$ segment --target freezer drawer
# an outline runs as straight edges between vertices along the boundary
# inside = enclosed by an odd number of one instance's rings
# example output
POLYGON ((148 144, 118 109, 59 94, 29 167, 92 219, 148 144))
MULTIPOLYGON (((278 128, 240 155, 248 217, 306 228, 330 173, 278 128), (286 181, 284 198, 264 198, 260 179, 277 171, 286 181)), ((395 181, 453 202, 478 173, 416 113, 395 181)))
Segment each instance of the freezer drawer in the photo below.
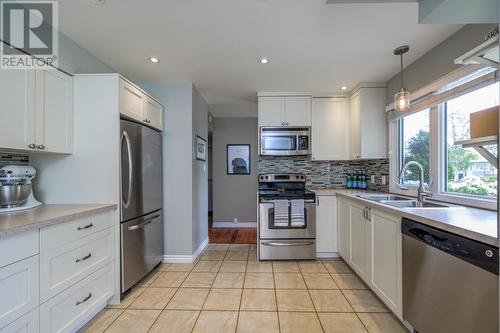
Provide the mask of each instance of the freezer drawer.
POLYGON ((259 244, 260 260, 291 260, 314 259, 316 258, 316 243, 315 239, 264 239, 266 240, 261 239, 259 244))
POLYGON ((157 265, 162 261, 163 255, 163 225, 162 210, 157 211, 134 220, 127 222, 121 224, 121 254, 122 266, 121 279, 121 289, 122 293, 128 290, 152 270, 157 265))

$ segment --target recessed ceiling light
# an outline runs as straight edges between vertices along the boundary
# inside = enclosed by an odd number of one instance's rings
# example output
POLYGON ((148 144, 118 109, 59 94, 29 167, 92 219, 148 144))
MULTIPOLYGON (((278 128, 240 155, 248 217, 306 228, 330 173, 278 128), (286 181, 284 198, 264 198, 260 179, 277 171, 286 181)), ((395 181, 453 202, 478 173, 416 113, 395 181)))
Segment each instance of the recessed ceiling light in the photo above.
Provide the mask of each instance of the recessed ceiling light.
POLYGON ((347 90, 347 86, 342 86, 341 89, 342 90, 344 91, 347 90))
POLYGON ((269 61, 269 59, 264 57, 260 59, 260 63, 263 64, 267 64, 269 61))
POLYGON ((159 59, 155 57, 151 57, 150 60, 150 61, 154 63, 158 63, 159 61, 159 59))

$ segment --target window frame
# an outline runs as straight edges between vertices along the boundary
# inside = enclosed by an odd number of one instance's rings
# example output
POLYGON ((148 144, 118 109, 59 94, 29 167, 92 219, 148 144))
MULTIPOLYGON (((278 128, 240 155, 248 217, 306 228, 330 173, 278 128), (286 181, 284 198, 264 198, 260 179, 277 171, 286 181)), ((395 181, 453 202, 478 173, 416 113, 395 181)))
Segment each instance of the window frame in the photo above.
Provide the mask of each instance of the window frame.
MULTIPOLYGON (((456 204, 491 210, 497 210, 497 204, 498 198, 489 197, 481 197, 473 195, 455 193, 446 191, 447 183, 447 149, 446 128, 447 124, 446 113, 446 108, 444 103, 440 103, 429 107, 429 173, 430 185, 425 188, 434 195, 430 199, 456 204)), ((398 194, 416 197, 418 186, 414 185, 404 184, 409 190, 403 190, 397 185, 400 165, 402 158, 401 136, 402 130, 399 125, 399 119, 389 119, 389 158, 390 162, 389 179, 389 186, 390 192, 398 194)), ((476 88, 481 89, 481 85, 476 88)))

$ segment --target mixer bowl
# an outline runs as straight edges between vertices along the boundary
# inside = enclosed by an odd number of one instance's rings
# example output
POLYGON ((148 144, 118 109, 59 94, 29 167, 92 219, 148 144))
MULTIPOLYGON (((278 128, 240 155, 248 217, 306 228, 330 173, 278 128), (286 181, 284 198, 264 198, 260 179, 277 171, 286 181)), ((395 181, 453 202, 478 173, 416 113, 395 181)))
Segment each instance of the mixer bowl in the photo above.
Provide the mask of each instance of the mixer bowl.
POLYGON ((32 184, 0 184, 0 208, 7 208, 16 207, 23 204, 28 198, 31 192, 32 188, 32 184))

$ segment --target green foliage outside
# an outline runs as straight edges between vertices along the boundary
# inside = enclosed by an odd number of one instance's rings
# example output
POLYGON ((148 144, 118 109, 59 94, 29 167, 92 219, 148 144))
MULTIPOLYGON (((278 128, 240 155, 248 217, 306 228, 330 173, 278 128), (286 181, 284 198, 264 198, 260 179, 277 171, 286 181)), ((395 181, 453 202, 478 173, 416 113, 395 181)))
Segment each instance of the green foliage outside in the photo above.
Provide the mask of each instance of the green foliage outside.
MULTIPOLYGON (((471 166, 471 161, 476 160, 478 155, 460 147, 461 146, 448 145, 448 191, 473 195, 490 196, 497 196, 497 191, 496 176, 490 176, 480 177, 468 175, 459 180, 458 177, 459 173, 466 174, 471 166)), ((417 161, 424 167, 424 180, 428 185, 429 181, 429 131, 420 130, 416 135, 409 139, 405 150, 404 163, 411 161, 417 161)), ((414 182, 418 182, 419 176, 419 171, 416 167, 410 166, 404 176, 405 181, 414 182)))

